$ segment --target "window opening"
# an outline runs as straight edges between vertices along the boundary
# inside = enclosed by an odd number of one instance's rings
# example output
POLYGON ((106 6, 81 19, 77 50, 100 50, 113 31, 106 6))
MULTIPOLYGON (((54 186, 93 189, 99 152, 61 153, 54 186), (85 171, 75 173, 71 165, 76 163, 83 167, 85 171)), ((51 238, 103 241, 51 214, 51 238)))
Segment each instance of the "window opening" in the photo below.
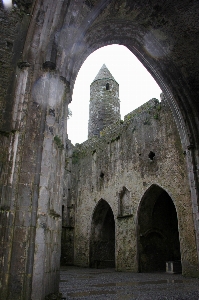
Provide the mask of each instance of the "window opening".
POLYGON ((153 160, 155 156, 155 153, 152 151, 151 150, 148 156, 150 160, 153 160))

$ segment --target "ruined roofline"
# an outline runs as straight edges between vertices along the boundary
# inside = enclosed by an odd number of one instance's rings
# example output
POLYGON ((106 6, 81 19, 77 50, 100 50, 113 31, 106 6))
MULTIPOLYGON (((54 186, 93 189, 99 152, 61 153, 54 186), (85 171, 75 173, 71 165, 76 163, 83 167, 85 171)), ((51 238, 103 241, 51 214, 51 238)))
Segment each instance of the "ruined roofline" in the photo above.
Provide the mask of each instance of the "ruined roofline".
MULTIPOLYGON (((157 99, 153 98, 148 101, 124 116, 124 121, 120 120, 114 124, 112 124, 106 127, 101 131, 100 136, 94 136, 81 143, 76 143, 74 147, 74 150, 76 150, 80 152, 80 153, 88 150, 89 152, 92 148, 93 150, 101 143, 107 142, 110 143, 116 140, 124 133, 124 129, 128 127, 131 123, 143 117, 143 125, 145 121, 145 115, 147 112, 147 117, 151 120, 153 119, 157 121, 158 119, 159 114, 161 111, 162 107, 161 103, 162 103, 164 107, 165 105, 164 101, 163 103, 157 99)), ((166 107, 170 110, 168 106, 166 107)))
POLYGON ((156 98, 153 98, 144 103, 140 106, 136 108, 135 109, 124 116, 124 122, 125 122, 142 113, 149 110, 150 108, 157 107, 155 106, 161 105, 161 101, 160 100, 156 98))

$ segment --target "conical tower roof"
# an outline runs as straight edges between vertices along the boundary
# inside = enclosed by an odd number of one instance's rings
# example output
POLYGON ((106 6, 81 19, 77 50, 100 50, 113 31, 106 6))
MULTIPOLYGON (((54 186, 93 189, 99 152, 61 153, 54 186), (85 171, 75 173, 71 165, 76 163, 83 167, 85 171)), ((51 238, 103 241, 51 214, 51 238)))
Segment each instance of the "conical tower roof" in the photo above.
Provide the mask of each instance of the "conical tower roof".
POLYGON ((93 82, 97 80, 104 79, 111 79, 115 81, 116 81, 108 69, 104 63, 103 65, 99 71, 97 75, 93 81, 93 82))

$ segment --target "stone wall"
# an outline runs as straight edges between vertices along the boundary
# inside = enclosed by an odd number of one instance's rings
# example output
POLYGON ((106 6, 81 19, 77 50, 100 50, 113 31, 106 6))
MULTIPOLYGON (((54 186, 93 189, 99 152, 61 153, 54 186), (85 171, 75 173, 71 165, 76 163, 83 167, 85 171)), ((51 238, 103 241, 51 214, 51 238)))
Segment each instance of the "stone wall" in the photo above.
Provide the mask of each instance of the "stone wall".
MULTIPOLYGON (((177 125, 186 159, 188 168, 184 169, 184 160, 180 161, 182 165, 177 172, 183 168, 183 174, 188 173, 192 205, 192 213, 189 204, 184 206, 185 198, 189 199, 190 195, 186 192, 182 195, 182 206, 178 205, 178 214, 184 216, 187 211, 186 218, 179 218, 182 245, 187 243, 187 236, 183 235, 185 224, 190 232, 190 245, 194 245, 193 236, 189 227, 194 231, 199 250, 198 177, 198 128, 198 75, 199 64, 198 53, 198 1, 176 0, 163 4, 156 0, 152 5, 146 5, 145 1, 137 0, 131 1, 121 0, 120 5, 114 1, 57 1, 51 0, 35 1, 15 0, 16 8, 10 12, 2 10, 2 0, 0 15, 1 26, 0 89, 1 124, 0 133, 0 169, 1 173, 0 194, 1 235, 0 260, 0 292, 2 297, 9 299, 43 299, 48 293, 58 291, 58 276, 59 262, 55 253, 60 253, 60 235, 61 225, 60 218, 62 211, 61 203, 63 182, 66 125, 67 105, 71 98, 75 79, 82 64, 89 54, 101 47, 115 43, 125 45, 134 53, 156 80, 167 97, 177 125), (34 100, 31 93, 38 82, 44 82, 40 86, 38 99, 34 100), (48 116, 55 114, 55 124, 51 127, 48 116), (70 83, 70 91, 60 96, 70 83), (50 237, 52 235, 52 248, 48 248, 50 237), (194 228, 191 224, 192 214, 194 215, 194 228), (42 210, 37 210, 44 203, 42 210), (45 256, 46 262, 42 261, 45 256), (46 195, 42 194, 46 190, 46 195)), ((131 161, 130 154, 119 141, 118 134, 113 130, 113 136, 107 136, 108 140, 99 145, 109 156, 113 152, 111 146, 119 145, 130 168, 132 161, 136 162, 135 167, 142 162, 142 155, 131 161)), ((76 259, 85 263, 86 259, 79 254, 84 252, 88 244, 83 236, 88 237, 86 222, 78 210, 79 220, 82 225, 83 234, 78 233, 82 246, 75 241, 77 245, 76 259)), ((131 207, 125 204, 132 192, 130 185, 124 188, 124 184, 121 182, 118 196, 122 205, 119 214, 127 214, 131 207)), ((190 265, 194 266, 192 272, 193 275, 195 266, 194 250, 182 246, 184 270, 190 270, 190 265)), ((107 169, 105 164, 98 165, 100 155, 99 151, 95 153, 99 141, 95 141, 91 147, 94 157, 98 160, 93 162, 93 169, 97 175, 100 168, 107 169)), ((74 203, 79 197, 71 188, 70 209, 71 225, 74 221, 74 203)), ((161 185, 168 191, 172 190, 172 199, 178 201, 179 190, 184 178, 176 190, 176 200, 175 199, 174 182, 161 185)), ((132 224, 130 214, 128 218, 121 218, 116 228, 124 236, 122 224, 132 224)), ((93 179, 94 184, 103 186, 107 179, 102 169, 97 181, 93 179)), ((120 170, 124 163, 120 165, 118 158, 111 166, 111 173, 118 168, 120 177, 124 178, 120 170)), ((152 180, 152 175, 141 183, 147 184, 135 199, 138 200, 152 180)), ((124 245, 129 242, 134 231, 125 232, 124 245)), ((173 159, 172 148, 167 146, 166 159, 173 159)), ((139 174, 145 174, 144 164, 141 165, 139 174)), ((88 206, 87 216, 94 208, 94 204, 91 200, 93 207, 88 206)), ((78 152, 74 152, 73 160, 78 161, 78 152)), ((90 187, 90 173, 85 187, 90 187)), ((146 165, 150 171, 155 164, 146 165)), ((168 169, 171 179, 174 174, 168 169)), ((100 196, 95 189, 96 199, 100 196)), ((124 253, 118 247, 117 253, 124 253)), ((133 242, 130 249, 135 249, 133 242)), ((80 186, 79 191, 85 191, 80 186)), ((146 145, 150 142, 146 138, 146 145)), ((149 158, 147 151, 145 157, 149 158)), ((73 179, 70 184, 75 184, 73 179)), ((185 183, 181 190, 185 188, 185 183)))
MULTIPOLYGON (((30 0, 28 4, 24 6, 20 3, 14 7, 10 10, 4 10, 2 2, 0 4, 0 19, 1 23, 0 42, 1 45, 0 50, 0 66, 3 71, 0 75, 0 130, 7 131, 12 130, 12 125, 9 121, 11 118, 13 103, 14 89, 15 87, 13 83, 15 81, 16 75, 15 73, 17 65, 21 66, 20 64, 22 60, 22 54, 30 19, 32 5, 34 1, 30 0)), ((22 2, 21 0, 16 2, 22 2)))
MULTIPOLYGON (((19 134, 20 123, 22 114, 22 104, 25 97, 24 92, 27 80, 28 68, 21 64, 22 60, 22 53, 30 20, 31 8, 33 1, 29 1, 28 7, 22 7, 20 4, 11 10, 4 10, 1 0, 0 7, 0 21, 1 25, 0 36, 0 66, 1 70, 0 77, 0 293, 3 298, 8 299, 10 292, 11 298, 18 297, 19 291, 23 285, 24 263, 28 256, 26 245, 31 229, 26 230, 30 223, 30 213, 25 209, 26 193, 28 194, 28 187, 26 186, 22 197, 17 204, 15 200, 22 189, 23 184, 16 186, 19 178, 20 157, 16 155, 18 146, 23 141, 23 133, 19 134), (16 89, 17 79, 22 82, 16 89), (8 293, 8 286, 10 282, 10 287, 8 293)), ((23 182, 22 178, 24 174, 21 174, 21 182, 23 182)), ((29 280, 26 276, 27 286, 29 280)), ((18 154, 22 149, 18 149, 18 154)))
POLYGON ((124 120, 108 127, 103 130, 100 138, 93 138, 74 148, 72 156, 67 159, 72 159, 71 176, 71 200, 75 206, 74 216, 75 220, 74 237, 74 264, 80 266, 90 266, 90 260, 91 226, 94 212, 100 200, 105 200, 110 206, 113 212, 115 223, 115 261, 117 270, 130 270, 135 272, 139 270, 139 254, 138 218, 143 196, 153 187, 158 187, 169 195, 174 203, 178 218, 178 225, 183 274, 187 275, 198 276, 197 256, 193 225, 193 219, 185 159, 186 155, 182 149, 177 129, 165 100, 160 103, 157 99, 153 99, 126 116, 124 120))

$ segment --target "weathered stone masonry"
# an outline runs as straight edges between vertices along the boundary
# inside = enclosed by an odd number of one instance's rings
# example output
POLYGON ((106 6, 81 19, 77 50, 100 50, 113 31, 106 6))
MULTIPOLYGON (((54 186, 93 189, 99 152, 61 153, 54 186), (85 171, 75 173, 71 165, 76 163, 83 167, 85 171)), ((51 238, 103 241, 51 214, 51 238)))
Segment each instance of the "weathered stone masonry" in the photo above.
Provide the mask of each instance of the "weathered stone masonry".
POLYGON ((99 136, 101 131, 106 127, 120 120, 120 110, 119 89, 119 85, 105 65, 103 65, 99 72, 92 83, 90 87, 90 98, 89 113, 88 136, 89 138, 93 136, 99 136))
MULTIPOLYGON (((115 224, 115 254, 116 270, 130 270, 135 272, 139 271, 139 258, 141 254, 138 249, 139 242, 138 227, 139 212, 143 196, 151 189, 158 195, 162 190, 166 191, 174 203, 177 214, 183 275, 197 276, 198 272, 196 248, 193 226, 193 221, 189 188, 187 175, 185 158, 176 127, 166 101, 163 96, 163 100, 160 104, 157 99, 153 99, 126 116, 123 122, 105 128, 101 133, 101 137, 95 137, 75 147, 67 158, 67 162, 72 158, 72 165, 68 166, 71 173, 70 195, 70 205, 73 205, 74 235, 70 246, 67 240, 69 250, 74 244, 74 264, 87 267, 91 264, 90 249, 92 242, 91 226, 94 212, 101 200, 105 200, 110 206, 114 216, 115 224)), ((147 224, 147 216, 151 211, 145 207, 145 223, 147 224)), ((153 193, 149 197, 148 202, 153 201, 153 193)), ((170 221, 172 215, 166 215, 166 220, 170 221)), ((168 244, 170 238, 167 236, 168 244)))
MULTIPOLYGON (((125 0, 116 1, 108 0, 91 1, 47 0, 14 0, 15 7, 10 11, 5 11, 0 0, 0 166, 0 294, 3 299, 22 299, 43 300, 48 294, 58 292, 59 256, 61 244, 61 215, 70 214, 70 218, 65 221, 66 231, 70 227, 70 245, 72 241, 72 233, 74 225, 75 207, 73 203, 76 200, 70 188, 72 183, 69 170, 67 178, 64 174, 64 168, 68 170, 68 162, 64 163, 67 150, 66 133, 67 104, 70 102, 76 77, 82 64, 89 54, 101 47, 115 43, 126 46, 141 62, 155 79, 165 95, 177 126, 187 168, 184 172, 188 175, 192 210, 192 214, 187 211, 188 204, 183 207, 188 214, 184 222, 189 225, 190 215, 193 216, 194 224, 192 228, 197 246, 197 255, 199 259, 199 161, 198 157, 199 137, 198 99, 199 95, 199 62, 198 51, 199 47, 198 30, 199 14, 198 1, 180 0, 167 1, 125 0), (70 197, 69 212, 64 203, 69 193, 70 197)), ((131 188, 122 185, 119 195, 120 202, 124 204, 130 198, 131 188)), ((142 197, 140 213, 150 194, 153 199, 153 191, 160 192, 155 185, 142 197)), ((103 200, 96 208, 97 213, 104 206, 112 219, 109 205, 103 200)), ((88 261, 79 254, 85 247, 83 243, 83 248, 76 251, 75 260, 88 261)), ((190 269, 191 254, 186 267, 183 253, 184 270, 190 269)), ((102 170, 100 180, 101 186, 107 180, 102 170)), ((74 250, 65 258, 72 263, 74 250)), ((98 221, 94 215, 91 232, 98 221)), ((130 215, 129 219, 120 218, 120 222, 130 222, 130 215)), ((124 213, 129 212, 128 204, 124 208, 124 213)), ((128 153, 124 148, 124 152, 128 158, 128 153)), ((171 195, 173 202, 177 201, 171 195)), ((181 245, 187 239, 181 240, 181 245)))

